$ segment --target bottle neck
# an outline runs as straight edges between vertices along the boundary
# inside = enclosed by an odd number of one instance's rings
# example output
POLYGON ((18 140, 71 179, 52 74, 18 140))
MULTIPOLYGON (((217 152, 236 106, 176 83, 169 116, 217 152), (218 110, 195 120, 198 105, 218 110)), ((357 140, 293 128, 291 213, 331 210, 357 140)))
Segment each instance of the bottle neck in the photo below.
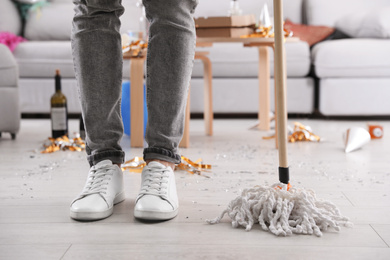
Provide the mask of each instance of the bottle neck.
POLYGON ((56 75, 55 78, 55 88, 56 92, 61 92, 61 77, 58 75, 56 75))

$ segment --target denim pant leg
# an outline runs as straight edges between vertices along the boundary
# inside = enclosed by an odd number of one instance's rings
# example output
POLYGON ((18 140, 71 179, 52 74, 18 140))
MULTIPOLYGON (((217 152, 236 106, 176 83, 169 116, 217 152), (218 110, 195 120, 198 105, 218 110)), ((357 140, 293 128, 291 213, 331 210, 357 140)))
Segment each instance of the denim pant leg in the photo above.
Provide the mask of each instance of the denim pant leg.
POLYGON ((146 79, 147 91, 148 121, 146 132, 146 140, 148 147, 144 149, 144 160, 159 159, 174 163, 180 163, 180 157, 178 154, 178 146, 183 135, 186 103, 193 64, 195 49, 196 38, 194 21, 192 15, 197 4, 197 0, 143 0, 147 17, 150 22, 148 51, 147 56, 147 81, 146 79))
POLYGON ((75 14, 73 22, 72 39, 72 47, 76 78, 78 83, 80 98, 86 133, 86 149, 88 156, 88 160, 91 166, 103 160, 108 159, 115 163, 122 163, 124 159, 124 154, 119 143, 123 134, 123 126, 120 107, 121 98, 122 64, 121 37, 119 32, 120 26, 120 22, 119 17, 123 14, 124 10, 121 4, 121 0, 74 0, 75 8, 75 14))

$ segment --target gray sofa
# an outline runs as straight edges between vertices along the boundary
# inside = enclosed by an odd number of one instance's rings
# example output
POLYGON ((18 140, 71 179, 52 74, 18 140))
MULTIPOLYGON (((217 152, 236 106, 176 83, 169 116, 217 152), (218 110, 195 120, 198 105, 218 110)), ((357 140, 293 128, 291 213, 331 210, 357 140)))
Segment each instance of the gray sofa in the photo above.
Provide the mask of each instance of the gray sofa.
MULTIPOLYGON (((311 114, 315 109, 315 89, 317 80, 319 87, 319 111, 325 115, 370 115, 390 115, 390 103, 385 100, 390 94, 390 66, 388 57, 390 50, 390 39, 345 39, 321 42, 311 49, 306 42, 286 43, 287 63, 288 113, 311 114), (312 68, 315 73, 315 78, 310 72, 312 68)), ((74 113, 80 112, 69 39, 73 9, 71 0, 48 0, 49 4, 41 8, 40 13, 31 12, 25 26, 25 36, 28 40, 17 47, 14 53, 20 72, 20 100, 22 113, 49 113, 49 98, 54 90, 53 76, 55 69, 60 69, 63 77, 63 88, 68 100, 69 112, 74 113)), ((213 67, 214 113, 256 113, 258 109, 258 54, 256 48, 244 48, 241 44, 219 43, 208 49, 213 67)), ((296 23, 305 23, 311 25, 324 25, 335 26, 338 19, 349 12, 389 5, 387 0, 289 0, 284 2, 284 16, 296 23)), ((191 85, 191 112, 200 114, 203 110, 203 93, 202 67, 200 62, 195 61, 191 85)), ((229 0, 201 0, 194 16, 226 15, 229 7, 229 0)), ((140 11, 135 5, 136 0, 123 0, 126 11, 122 19, 122 32, 137 30, 140 11)), ((245 13, 259 14, 264 2, 268 3, 272 15, 272 0, 241 0, 240 5, 245 13)), ((16 34, 21 32, 20 17, 12 16, 5 25, 0 19, 0 31, 13 29, 16 34)), ((12 0, 1 0, 0 17, 6 12, 12 13, 5 8, 5 2, 12 0)), ((124 80, 129 78, 129 62, 124 62, 124 80)), ((273 107, 273 82, 271 78, 271 107, 273 107)), ((271 51, 271 77, 273 74, 273 56, 271 51)), ((8 9, 13 8, 7 4, 8 9)))
POLYGON ((332 0, 322 1, 310 0, 306 5, 307 23, 313 25, 327 25, 349 31, 348 24, 352 22, 351 26, 361 30, 366 28, 372 31, 367 34, 373 34, 381 29, 376 23, 382 18, 387 27, 387 34, 386 38, 350 38, 323 42, 318 44, 312 49, 311 54, 316 76, 320 79, 319 84, 319 111, 325 115, 334 116, 362 115, 367 116, 390 116, 390 110, 390 8, 390 0, 377 0, 373 1, 365 0, 332 0), (364 19, 366 13, 376 15, 380 10, 384 10, 383 17, 371 17, 374 19, 364 19))

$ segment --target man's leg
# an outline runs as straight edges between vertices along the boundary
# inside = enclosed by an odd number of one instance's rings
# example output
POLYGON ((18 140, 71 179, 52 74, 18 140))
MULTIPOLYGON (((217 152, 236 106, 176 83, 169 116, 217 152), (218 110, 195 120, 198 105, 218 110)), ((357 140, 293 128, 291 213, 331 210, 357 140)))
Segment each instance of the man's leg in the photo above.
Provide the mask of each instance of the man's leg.
POLYGON ((83 117, 86 133, 86 150, 91 168, 87 182, 81 195, 72 202, 71 209, 71 218, 89 220, 104 218, 112 214, 113 204, 124 200, 122 171, 119 166, 124 161, 124 154, 119 143, 122 137, 123 129, 120 108, 122 73, 122 59, 120 30, 120 17, 124 10, 121 4, 121 0, 74 0, 75 6, 75 14, 73 22, 72 41, 72 46, 76 77, 78 84, 83 117))
POLYGON ((150 22, 148 51, 147 55, 147 91, 148 121, 146 133, 146 140, 148 147, 144 149, 144 159, 148 164, 143 171, 141 192, 137 198, 135 210, 135 217, 147 219, 168 219, 177 216, 178 204, 174 176, 171 167, 180 162, 180 156, 177 150, 183 134, 186 102, 193 64, 196 40, 194 21, 192 15, 197 4, 197 0, 143 0, 146 10, 146 14, 150 22))
POLYGON ((124 154, 119 144, 123 131, 120 108, 122 73, 122 63, 121 40, 119 31, 120 25, 119 17, 124 11, 120 0, 112 0, 108 1, 102 0, 75 0, 76 9, 76 13, 74 18, 72 36, 72 48, 73 52, 76 76, 78 82, 83 116, 85 124, 88 159, 91 166, 105 159, 109 159, 115 163, 119 164, 123 162, 124 154))
POLYGON ((146 141, 149 147, 144 150, 144 160, 159 159, 174 163, 180 163, 180 157, 177 153, 179 144, 183 135, 184 125, 184 117, 189 84, 192 71, 196 40, 194 20, 192 14, 197 4, 196 0, 143 0, 147 16, 150 21, 148 54, 147 61, 147 87, 148 123, 146 133, 146 141))

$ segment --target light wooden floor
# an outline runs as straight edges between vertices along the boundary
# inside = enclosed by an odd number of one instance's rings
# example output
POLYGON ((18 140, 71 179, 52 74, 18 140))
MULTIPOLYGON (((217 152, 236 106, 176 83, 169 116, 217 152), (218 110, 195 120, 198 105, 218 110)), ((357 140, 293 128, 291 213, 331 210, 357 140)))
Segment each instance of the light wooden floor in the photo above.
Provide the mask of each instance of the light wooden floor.
MULTIPOLYGON (((385 126, 385 137, 381 140, 372 141, 361 150, 348 154, 343 153, 342 133, 351 126, 365 126, 366 122, 324 121, 299 120, 304 124, 310 125, 314 132, 326 140, 321 143, 299 143, 289 144, 289 158, 293 185, 311 188, 317 192, 318 197, 331 200, 356 224, 354 228, 344 228, 338 233, 329 230, 320 238, 314 236, 296 235, 289 237, 278 237, 263 231, 257 225, 250 233, 240 229, 233 229, 227 218, 219 225, 207 225, 204 219, 216 217, 233 198, 244 188, 260 184, 271 184, 277 181, 277 153, 272 140, 262 140, 262 136, 270 133, 247 129, 254 124, 254 120, 215 120, 215 135, 207 138, 204 134, 203 120, 191 120, 191 148, 181 150, 182 154, 195 160, 201 157, 205 162, 213 165, 213 170, 206 175, 212 178, 180 172, 175 173, 180 201, 180 211, 178 217, 170 221, 159 223, 143 223, 134 219, 133 214, 134 201, 140 184, 140 174, 125 172, 126 201, 116 206, 113 216, 102 221, 86 223, 73 221, 69 217, 69 206, 72 199, 81 191, 89 168, 84 153, 64 152, 43 155, 35 152, 50 134, 50 120, 22 120, 22 128, 15 142, 5 133, 0 141, 0 259, 317 259, 390 259, 390 122, 376 122, 385 126)), ((127 154, 127 159, 142 155, 141 149, 129 149, 129 137, 125 136, 122 142, 127 154)), ((77 120, 70 121, 70 131, 77 131, 77 120)))

